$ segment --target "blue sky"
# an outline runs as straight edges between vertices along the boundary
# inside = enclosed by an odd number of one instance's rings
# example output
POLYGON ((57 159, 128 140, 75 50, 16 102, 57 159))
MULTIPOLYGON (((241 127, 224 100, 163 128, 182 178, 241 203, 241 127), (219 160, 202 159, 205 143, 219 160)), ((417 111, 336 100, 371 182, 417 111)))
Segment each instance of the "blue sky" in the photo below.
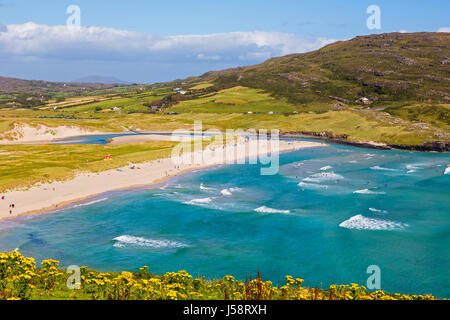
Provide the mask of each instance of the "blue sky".
POLYGON ((118 77, 127 81, 140 82, 164 81, 191 75, 198 75, 209 70, 259 63, 270 57, 289 53, 313 50, 334 41, 372 33, 434 31, 449 27, 450 0, 370 1, 361 0, 337 1, 325 0, 307 1, 279 0, 275 1, 231 0, 223 1, 179 0, 167 1, 137 0, 122 1, 114 0, 0 0, 0 61, 2 68, 0 75, 24 78, 67 81, 93 74, 118 77), (65 25, 68 15, 65 9, 73 3, 81 8, 81 25, 83 29, 73 40, 71 35, 56 27, 65 25), (369 30, 366 26, 366 8, 373 3, 381 8, 381 30, 369 30))

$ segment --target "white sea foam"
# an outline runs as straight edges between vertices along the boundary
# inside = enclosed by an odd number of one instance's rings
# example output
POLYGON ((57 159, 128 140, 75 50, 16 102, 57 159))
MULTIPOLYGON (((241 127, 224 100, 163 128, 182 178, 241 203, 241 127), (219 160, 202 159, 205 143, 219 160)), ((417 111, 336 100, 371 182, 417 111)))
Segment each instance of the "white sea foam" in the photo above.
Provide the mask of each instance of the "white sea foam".
POLYGON ((303 181, 310 182, 321 183, 319 182, 332 181, 340 180, 344 179, 344 177, 340 175, 333 172, 320 172, 322 173, 317 173, 310 176, 304 179, 303 180, 303 181))
POLYGON ((87 206, 97 203, 102 202, 108 200, 108 198, 101 198, 103 199, 99 199, 91 201, 86 203, 82 203, 77 205, 74 205, 73 208, 85 206, 87 206))
POLYGON ((116 243, 113 245, 116 247, 124 247, 128 245, 134 246, 154 248, 175 248, 186 247, 187 245, 183 243, 175 241, 168 240, 164 240, 148 239, 143 237, 139 237, 127 235, 122 235, 113 239, 116 243))
POLYGON ((204 186, 204 185, 202 182, 200 185, 200 189, 203 190, 214 190, 214 188, 204 186))
POLYGON ((408 224, 386 220, 377 219, 373 218, 368 218, 361 215, 356 215, 339 224, 340 227, 349 229, 366 230, 401 230, 408 226, 408 224))
POLYGON ((233 192, 241 191, 242 189, 237 187, 233 187, 231 188, 227 188, 220 191, 222 195, 227 196, 231 196, 233 192))
POLYGON ((418 165, 409 164, 405 166, 407 170, 407 173, 413 173, 418 171, 416 170, 422 169, 422 167, 418 165))
POLYGON ((228 190, 230 189, 223 189, 222 191, 221 189, 221 194, 225 196, 230 196, 233 194, 228 190))
POLYGON ((363 189, 361 190, 357 190, 352 193, 359 194, 385 194, 385 192, 379 191, 374 191, 367 189, 363 189))
POLYGON ((264 206, 262 206, 255 209, 253 210, 260 213, 283 213, 288 214, 291 212, 288 210, 284 210, 276 209, 264 206))
POLYGON ((376 213, 387 214, 388 212, 389 211, 383 210, 382 210, 374 208, 369 208, 369 210, 376 213))
POLYGON ((184 202, 184 204, 194 205, 199 204, 209 203, 212 202, 213 198, 209 197, 205 198, 200 198, 189 200, 191 201, 184 202))
POLYGON ((447 167, 444 172, 445 176, 447 174, 450 174, 450 167, 447 167))
POLYGON ((320 189, 328 189, 328 186, 326 185, 315 184, 313 183, 300 182, 299 184, 298 182, 298 186, 305 188, 320 189))
POLYGON ((325 171, 333 168, 334 167, 328 165, 326 166, 325 166, 319 169, 322 171, 325 171))
POLYGON ((370 169, 375 170, 391 171, 399 171, 396 169, 387 168, 378 166, 372 166, 374 167, 370 167, 370 169))

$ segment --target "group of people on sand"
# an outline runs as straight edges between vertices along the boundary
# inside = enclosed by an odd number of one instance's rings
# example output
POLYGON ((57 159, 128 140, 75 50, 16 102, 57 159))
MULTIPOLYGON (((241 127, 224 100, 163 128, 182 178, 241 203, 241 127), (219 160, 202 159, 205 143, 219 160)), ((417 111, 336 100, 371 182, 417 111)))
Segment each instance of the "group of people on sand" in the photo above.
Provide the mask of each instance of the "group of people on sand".
POLYGON ((12 215, 12 209, 14 209, 15 205, 13 204, 11 204, 9 205, 10 209, 10 215, 12 215))
MULTIPOLYGON (((10 211, 9 209, 9 214, 12 215, 12 209, 16 208, 15 207, 15 204, 11 204, 9 205, 10 211)), ((3 196, 2 195, 1 200, 5 200, 6 198, 7 197, 3 196)))

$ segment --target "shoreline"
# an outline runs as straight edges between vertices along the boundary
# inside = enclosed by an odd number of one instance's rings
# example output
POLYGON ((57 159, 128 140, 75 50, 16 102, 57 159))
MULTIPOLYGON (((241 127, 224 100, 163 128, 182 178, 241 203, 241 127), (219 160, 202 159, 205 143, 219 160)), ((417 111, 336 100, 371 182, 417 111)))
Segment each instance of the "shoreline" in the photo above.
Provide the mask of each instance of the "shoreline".
MULTIPOLYGON (((175 165, 170 157, 137 164, 131 164, 125 167, 95 173, 89 172, 83 172, 68 180, 34 185, 26 190, 14 190, 1 194, 6 198, 0 201, 0 221, 27 215, 46 213, 66 207, 74 203, 96 197, 107 192, 155 186, 166 181, 170 178, 192 171, 212 167, 218 165, 232 164, 227 162, 227 158, 215 159, 210 163, 196 163, 175 165), (14 208, 10 209, 9 204, 14 204, 14 208)), ((325 143, 302 141, 280 141, 279 153, 291 152, 302 149, 327 146, 325 143)), ((233 152, 234 156, 239 148, 245 147, 245 157, 234 157, 234 162, 251 157, 260 156, 265 153, 267 149, 250 153, 248 148, 249 142, 241 142, 236 144, 223 146, 224 153, 233 152)), ((183 154, 183 158, 193 158, 200 153, 191 152, 183 154)), ((206 149, 200 152, 204 158, 206 149)))
POLYGON ((345 135, 339 136, 329 136, 325 133, 305 132, 283 132, 278 135, 282 138, 301 138, 314 139, 339 144, 369 149, 390 150, 402 150, 422 152, 450 152, 450 141, 446 141, 442 140, 425 142, 421 144, 411 145, 390 144, 380 143, 372 141, 349 141, 345 135))
MULTIPOLYGON (((280 131, 279 138, 300 138, 320 140, 333 143, 369 149, 390 150, 401 150, 423 152, 450 152, 450 141, 444 140, 429 141, 419 144, 406 145, 398 144, 389 144, 372 141, 349 141, 347 135, 336 135, 326 132, 280 131)), ((150 130, 129 130, 118 132, 107 132, 93 131, 80 134, 69 135, 62 137, 53 137, 52 139, 32 140, 0 140, 0 145, 29 145, 62 144, 65 139, 81 138, 86 136, 105 135, 125 135, 113 138, 105 145, 115 145, 133 143, 139 143, 149 141, 165 141, 170 139, 165 136, 172 134, 172 131, 150 130)), ((185 133, 192 133, 187 129, 185 133)))

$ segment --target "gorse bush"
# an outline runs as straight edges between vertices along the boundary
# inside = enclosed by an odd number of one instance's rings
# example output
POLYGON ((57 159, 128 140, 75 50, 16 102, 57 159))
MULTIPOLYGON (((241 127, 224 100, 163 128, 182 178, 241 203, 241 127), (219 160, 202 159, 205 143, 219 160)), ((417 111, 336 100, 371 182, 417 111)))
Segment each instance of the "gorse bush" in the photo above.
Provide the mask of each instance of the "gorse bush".
POLYGON ((303 279, 286 276, 286 284, 280 287, 273 286, 272 281, 263 281, 259 272, 255 279, 248 279, 244 282, 237 280, 232 276, 228 275, 222 279, 208 280, 204 278, 194 278, 184 270, 176 272, 168 272, 162 275, 155 275, 148 272, 149 266, 141 267, 138 272, 98 272, 84 267, 80 268, 81 288, 70 290, 67 285, 68 279, 71 275, 58 268, 59 261, 50 259, 42 261, 41 268, 36 267, 35 259, 22 256, 18 251, 0 253, 0 299, 6 300, 23 299, 84 299, 107 300, 142 300, 146 299, 155 300, 209 300, 214 299, 237 300, 265 300, 272 299, 295 300, 428 300, 435 299, 432 295, 420 295, 388 294, 382 291, 368 292, 365 287, 353 283, 349 285, 331 285, 328 290, 302 287, 303 279))

